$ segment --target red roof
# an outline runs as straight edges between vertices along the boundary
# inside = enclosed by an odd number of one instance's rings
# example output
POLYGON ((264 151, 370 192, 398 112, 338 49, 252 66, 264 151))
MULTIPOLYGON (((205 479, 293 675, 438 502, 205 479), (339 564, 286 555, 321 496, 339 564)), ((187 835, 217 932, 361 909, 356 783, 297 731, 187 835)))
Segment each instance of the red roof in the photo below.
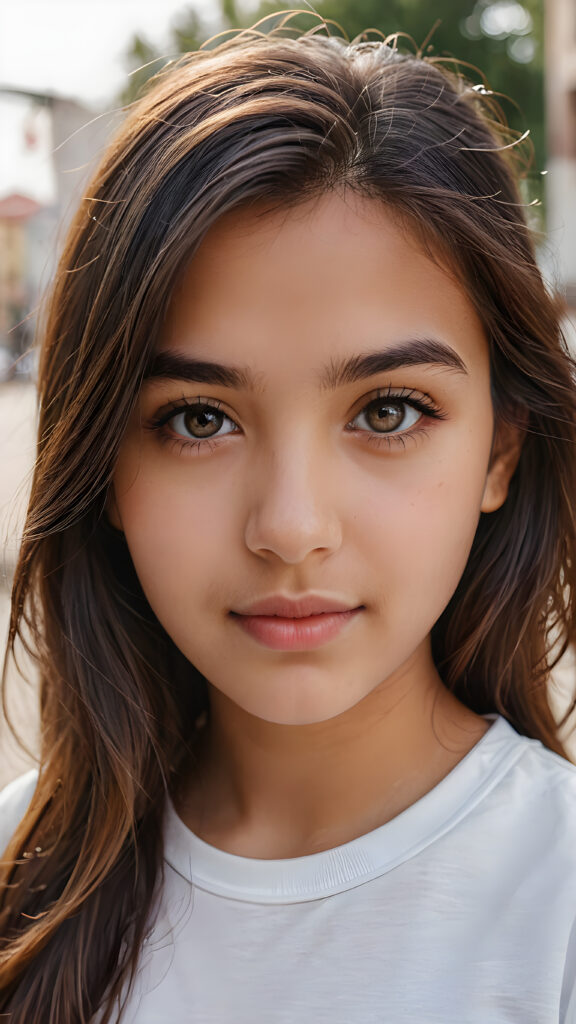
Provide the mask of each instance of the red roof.
POLYGON ((14 219, 15 220, 22 220, 27 219, 35 214, 42 208, 40 204, 30 197, 16 193, 13 193, 0 199, 0 220, 14 219))

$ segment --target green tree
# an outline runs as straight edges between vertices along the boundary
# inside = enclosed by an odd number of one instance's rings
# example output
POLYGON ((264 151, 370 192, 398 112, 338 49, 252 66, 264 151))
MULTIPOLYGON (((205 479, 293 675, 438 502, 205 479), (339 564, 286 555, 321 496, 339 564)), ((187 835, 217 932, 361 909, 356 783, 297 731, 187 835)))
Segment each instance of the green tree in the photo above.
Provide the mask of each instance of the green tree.
POLYGON ((130 73, 126 83, 119 97, 122 104, 127 104, 131 102, 140 94, 149 78, 165 63, 166 59, 159 57, 159 53, 155 46, 141 34, 134 35, 124 56, 124 62, 130 73))
MULTIPOLYGON (((401 31, 407 33, 418 47, 424 47, 428 54, 444 58, 454 58, 471 65, 482 73, 491 89, 503 96, 501 103, 510 125, 522 133, 529 128, 535 151, 534 171, 543 170, 545 158, 543 68, 543 0, 443 0, 437 0, 429 6, 420 0, 325 0, 318 0, 317 9, 319 13, 338 22, 352 38, 371 26, 386 35, 401 31)), ((475 72, 463 66, 463 70, 475 77, 475 72)))
MULTIPOLYGON (((145 89, 147 82, 172 59, 182 54, 198 49, 214 32, 209 29, 205 21, 193 6, 187 4, 176 17, 170 28, 167 50, 161 49, 144 36, 137 34, 133 37, 124 55, 124 64, 130 75, 119 97, 122 104, 126 105, 135 100, 145 89)), ((237 0, 219 0, 218 25, 216 32, 247 27, 253 19, 237 11, 237 0)))
MULTIPOLYGON (((345 36, 352 39, 365 33, 364 38, 388 37, 396 33, 404 33, 411 39, 402 41, 404 45, 423 50, 427 55, 462 63, 462 70, 479 81, 483 80, 497 93, 510 126, 521 134, 529 129, 534 149, 534 161, 526 179, 530 195, 539 198, 542 190, 540 172, 545 166, 544 97, 543 76, 543 0, 435 0, 433 7, 422 0, 316 0, 315 4, 301 0, 300 13, 288 23, 298 29, 310 29, 322 18, 336 22, 345 36)), ((212 35, 195 9, 189 6, 183 10, 171 30, 170 53, 164 56, 147 40, 135 37, 126 56, 127 65, 134 70, 122 98, 125 103, 135 97, 148 80, 171 56, 196 49, 212 35)), ((261 0, 257 8, 246 9, 239 0, 220 0, 217 32, 248 27, 263 18, 267 19, 261 30, 268 31, 282 20, 278 13, 289 9, 275 0, 261 0)))

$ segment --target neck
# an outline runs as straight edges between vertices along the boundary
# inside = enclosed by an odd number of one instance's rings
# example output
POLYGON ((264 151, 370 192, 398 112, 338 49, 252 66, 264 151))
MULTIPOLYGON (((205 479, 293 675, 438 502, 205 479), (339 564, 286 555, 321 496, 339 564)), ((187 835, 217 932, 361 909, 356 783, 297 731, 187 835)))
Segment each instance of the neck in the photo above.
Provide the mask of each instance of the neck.
POLYGON ((329 721, 297 726, 267 722, 245 711, 211 686, 210 717, 200 736, 195 752, 194 764, 184 773, 173 800, 182 819, 198 836, 214 846, 238 855, 265 859, 301 856, 342 844, 381 825, 406 809, 443 779, 488 729, 488 723, 463 705, 446 690, 430 660, 425 672, 414 673, 412 664, 403 667, 393 680, 387 679, 356 706, 329 721))

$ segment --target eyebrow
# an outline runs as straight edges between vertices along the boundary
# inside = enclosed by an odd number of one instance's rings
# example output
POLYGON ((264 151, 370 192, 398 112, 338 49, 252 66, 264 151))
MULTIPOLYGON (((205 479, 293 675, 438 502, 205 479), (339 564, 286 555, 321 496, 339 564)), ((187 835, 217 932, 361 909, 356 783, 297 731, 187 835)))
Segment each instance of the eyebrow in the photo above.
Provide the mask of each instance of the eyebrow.
POLYGON ((435 339, 422 339, 402 342, 385 350, 354 357, 346 360, 332 360, 322 377, 321 386, 326 389, 335 389, 341 386, 363 380, 376 374, 412 366, 438 366, 466 374, 467 370, 465 364, 459 355, 448 345, 435 339))
POLYGON ((249 369, 224 365, 218 363, 190 358, 176 351, 157 353, 143 376, 145 380, 155 379, 176 381, 181 380, 198 383, 202 383, 232 388, 250 390, 254 388, 254 379, 249 369))
MULTIPOLYGON (((342 386, 360 381, 380 373, 413 366, 438 366, 461 373, 468 373, 465 364, 459 355, 448 345, 435 339, 418 339, 405 341, 384 350, 356 356, 343 360, 332 360, 320 376, 320 387, 325 390, 335 390, 342 386)), ((255 378, 249 368, 229 366, 218 363, 190 358, 176 351, 157 353, 145 374, 145 379, 180 380, 246 390, 255 390, 255 378)))

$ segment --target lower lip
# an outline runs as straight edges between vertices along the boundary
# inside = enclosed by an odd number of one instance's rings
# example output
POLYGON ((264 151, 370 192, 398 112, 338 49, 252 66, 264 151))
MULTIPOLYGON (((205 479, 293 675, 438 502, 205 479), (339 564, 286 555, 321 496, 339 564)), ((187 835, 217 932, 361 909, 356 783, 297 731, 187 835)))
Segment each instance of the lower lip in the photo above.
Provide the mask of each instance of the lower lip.
POLYGON ((298 651, 313 649, 326 643, 338 636, 350 620, 360 612, 360 607, 346 611, 325 613, 299 618, 289 618, 259 615, 252 616, 234 614, 234 618, 240 627, 259 643, 273 650, 298 651))

